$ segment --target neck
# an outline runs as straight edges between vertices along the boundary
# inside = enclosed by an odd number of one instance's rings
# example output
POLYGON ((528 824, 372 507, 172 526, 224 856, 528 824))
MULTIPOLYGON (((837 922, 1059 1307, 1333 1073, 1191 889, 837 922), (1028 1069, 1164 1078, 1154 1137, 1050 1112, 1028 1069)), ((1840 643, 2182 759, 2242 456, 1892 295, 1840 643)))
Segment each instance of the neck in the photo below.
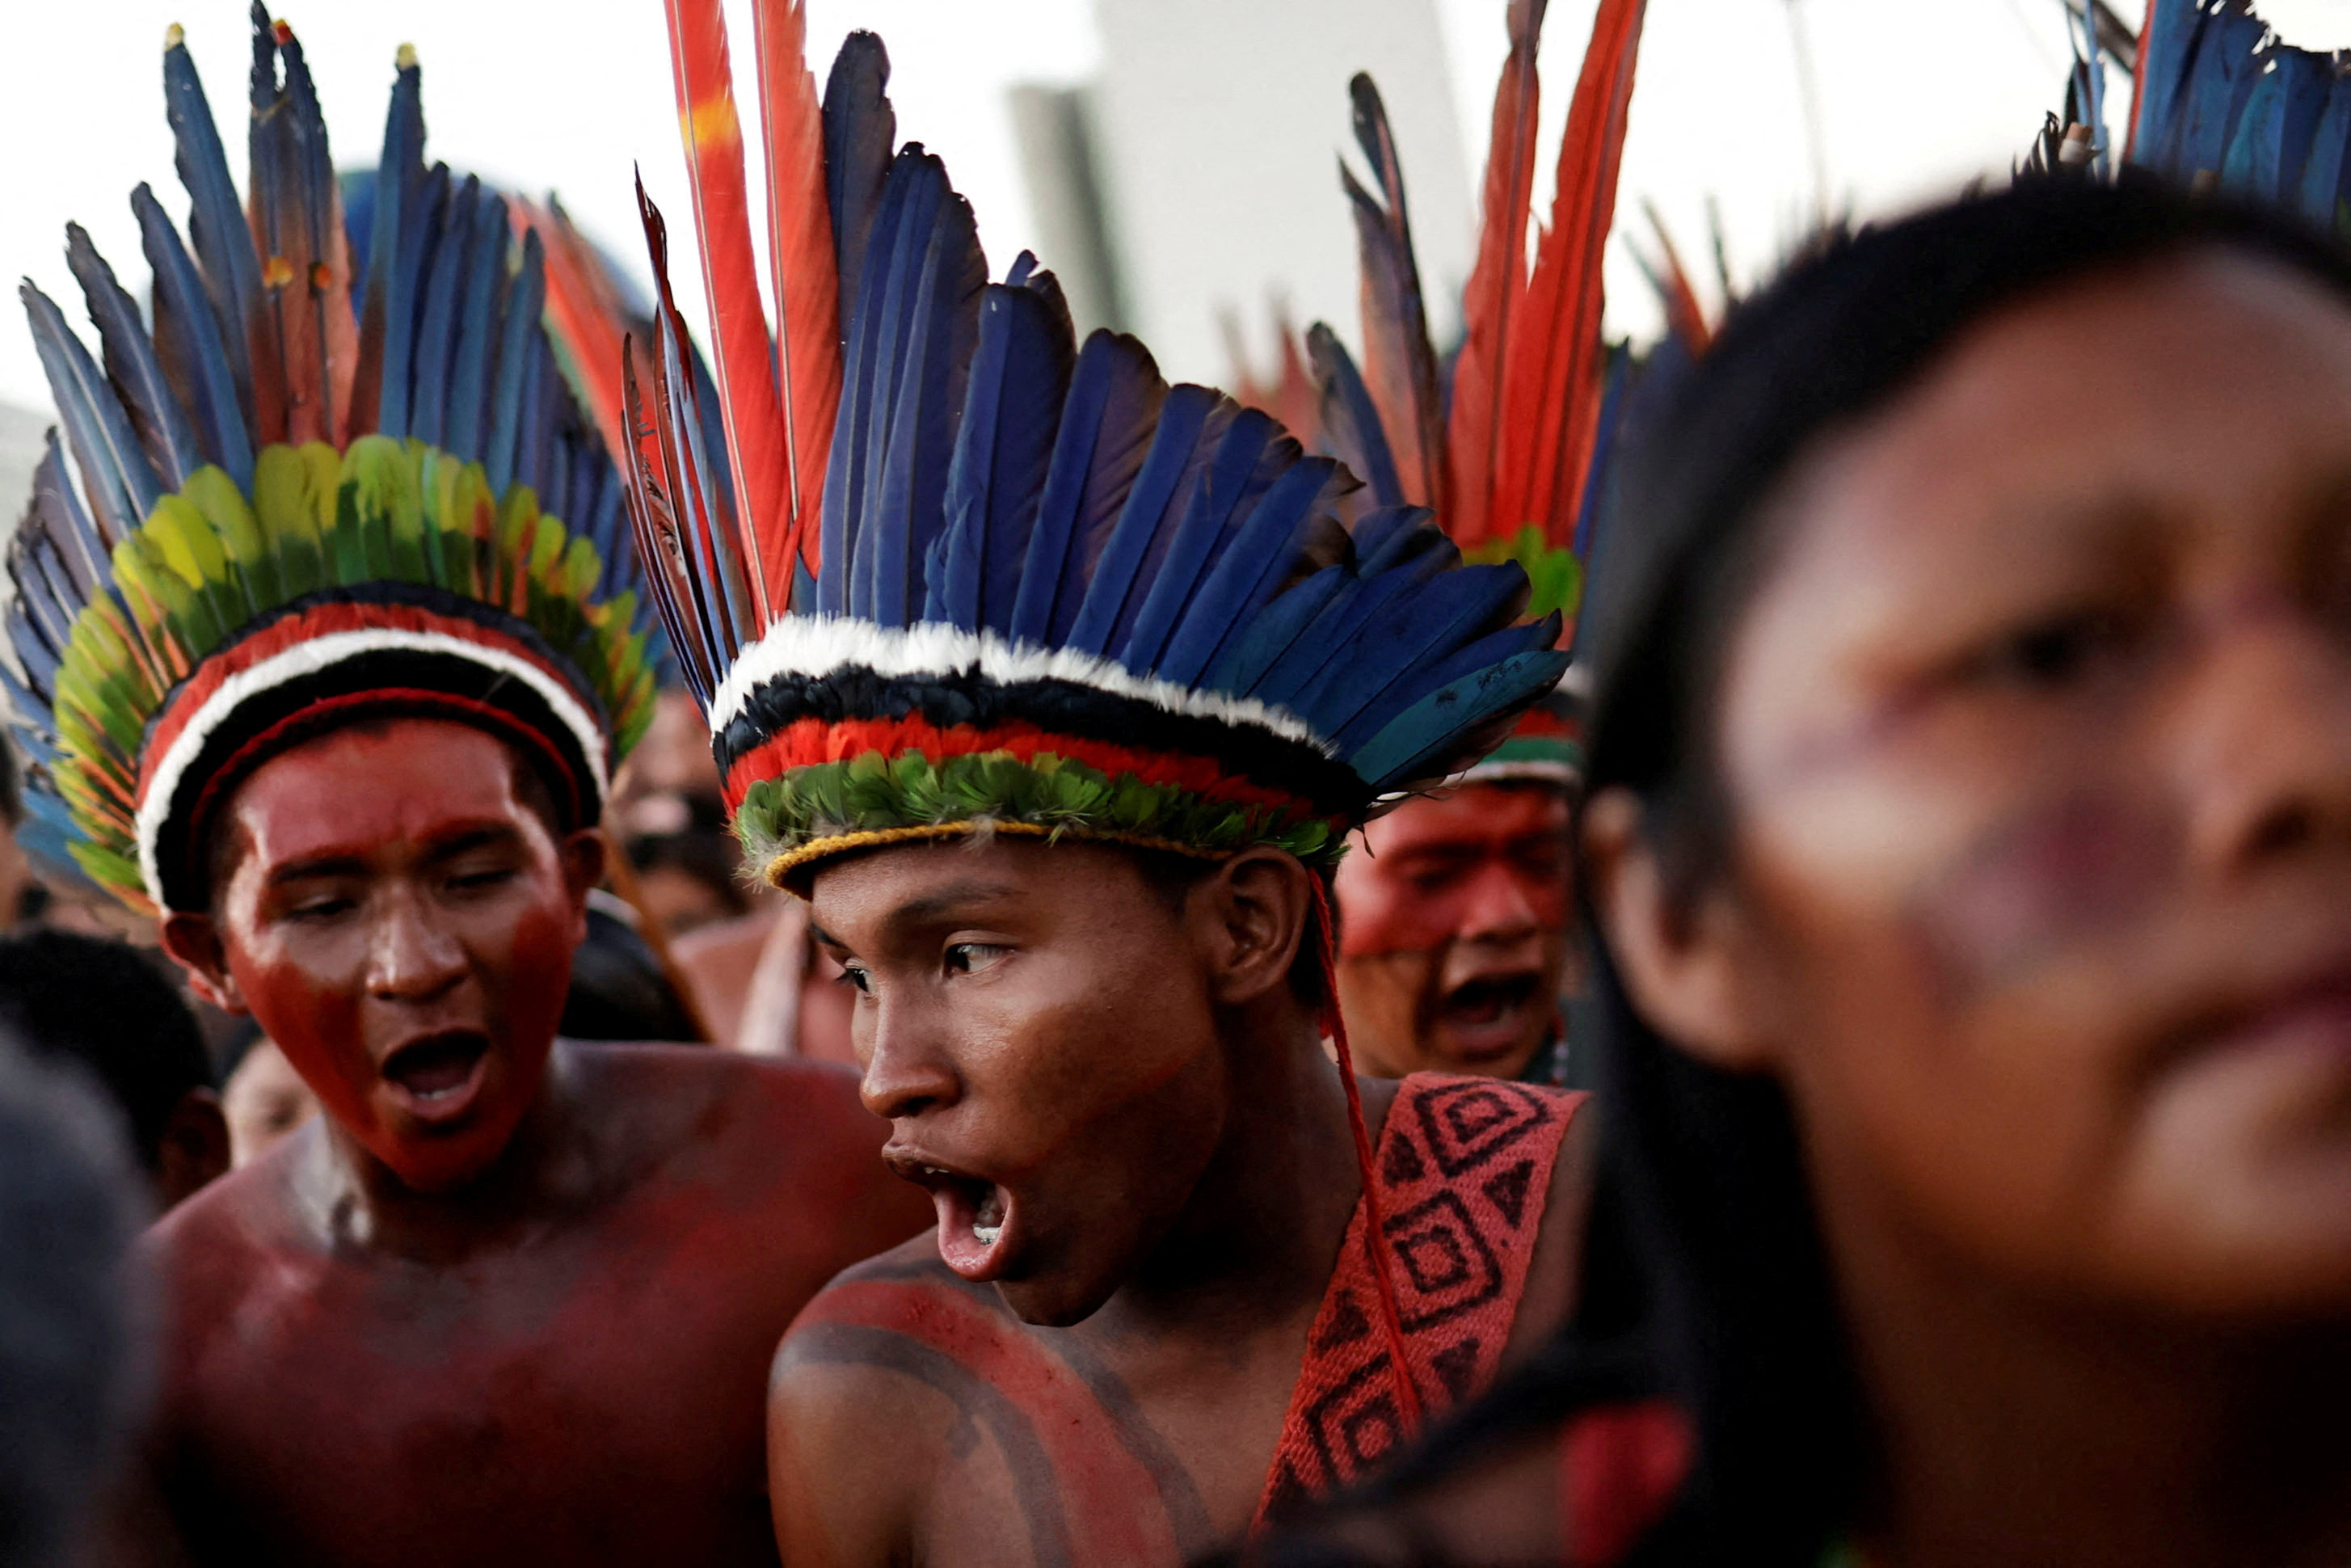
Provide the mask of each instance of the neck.
POLYGON ((2351 1539, 2351 1330, 2339 1322, 2258 1334, 2044 1299, 2012 1286, 1988 1286, 1980 1273, 1910 1234, 1867 1199, 1840 1205, 1823 1195, 1823 1207, 1864 1385, 1878 1426, 1877 1555, 1902 1568, 2063 1563, 2077 1568, 2236 1568, 2342 1562, 2351 1539))
POLYGON ((1236 1333, 1283 1325, 1318 1307, 1362 1186, 1341 1079, 1305 1010, 1284 999, 1280 1005, 1221 1022, 1233 1108, 1216 1153, 1168 1233, 1096 1317, 1105 1332, 1226 1343, 1236 1333))
POLYGON ((452 1261, 483 1246, 513 1242, 590 1199, 596 1191, 599 1161, 580 1110, 580 1065, 569 1042, 557 1041, 538 1092, 499 1155, 485 1168, 454 1188, 427 1192, 413 1187, 332 1117, 321 1118, 325 1135, 308 1153, 297 1176, 298 1187, 320 1230, 331 1242, 418 1261, 452 1261))

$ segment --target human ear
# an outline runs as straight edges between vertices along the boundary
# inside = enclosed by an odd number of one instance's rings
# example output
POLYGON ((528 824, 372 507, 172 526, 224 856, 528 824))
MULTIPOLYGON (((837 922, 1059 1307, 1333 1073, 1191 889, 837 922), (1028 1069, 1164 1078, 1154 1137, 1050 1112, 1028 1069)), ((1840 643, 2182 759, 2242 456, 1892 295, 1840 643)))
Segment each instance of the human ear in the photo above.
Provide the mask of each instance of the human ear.
POLYGON ((217 925, 208 913, 175 911, 167 915, 160 928, 160 944, 189 977, 190 986, 204 1001, 223 1010, 240 1015, 249 1011, 228 966, 217 925))
POLYGON ((1286 984, 1301 940, 1308 940, 1313 905, 1310 872, 1292 856, 1263 846, 1243 852, 1225 862, 1196 889, 1191 904, 1196 917, 1205 922, 1215 999, 1221 1005, 1245 1005, 1286 984))
POLYGON ((602 883, 611 849, 604 830, 597 827, 575 831, 558 841, 557 847, 562 868, 567 894, 573 909, 577 940, 586 939, 586 912, 590 892, 602 883))
POLYGON ((1635 1009, 1684 1051, 1726 1071, 1753 1071, 1770 1067, 1773 1055, 1756 1024, 1761 1012, 1749 978, 1754 974, 1748 927, 1729 890, 1710 885, 1685 908, 1669 896, 1656 851, 1641 829, 1643 806, 1630 791, 1614 788, 1593 798, 1583 811, 1583 846, 1592 900, 1608 949, 1635 1009))
POLYGON ((231 1167, 231 1141, 219 1094, 208 1087, 187 1090, 167 1117, 157 1150, 156 1185, 160 1207, 167 1209, 225 1173, 231 1167))

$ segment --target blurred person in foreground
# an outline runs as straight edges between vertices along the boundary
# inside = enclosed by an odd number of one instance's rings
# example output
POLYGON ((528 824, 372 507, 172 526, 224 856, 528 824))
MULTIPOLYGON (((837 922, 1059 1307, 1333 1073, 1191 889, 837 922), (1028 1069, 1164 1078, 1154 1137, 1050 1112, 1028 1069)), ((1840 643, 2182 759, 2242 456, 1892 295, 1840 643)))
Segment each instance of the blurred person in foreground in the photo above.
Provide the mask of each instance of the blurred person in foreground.
POLYGON ((1575 1330, 1374 1495, 1255 1557, 1267 1563, 2247 1565, 2341 1563, 2351 1543, 2351 258, 2283 215, 2167 193, 2041 180, 1857 236, 1798 267, 1736 318, 1648 433, 1597 618, 1585 888, 1600 930, 1606 1143, 1575 1330))
POLYGON ((224 1064, 222 1105, 229 1134, 233 1166, 244 1166, 319 1112, 318 1097, 274 1042, 247 1019, 245 1037, 224 1064))
MULTIPOLYGON (((611 771, 648 715, 653 688, 613 466, 559 375, 539 321, 548 252, 536 231, 517 243, 502 200, 423 166, 419 68, 401 51, 363 286, 355 303, 313 83, 290 27, 257 21, 248 227, 183 42, 169 36, 163 63, 180 166, 197 215, 195 258, 149 194, 134 197, 158 271, 157 344, 78 229, 68 250, 112 364, 176 363, 176 378, 60 374, 54 385, 84 483, 72 486, 53 447, 8 559, 18 590, 6 627, 47 711, 19 716, 72 816, 78 862, 124 902, 159 915, 163 945, 210 1001, 253 1015, 319 1095, 327 1113, 172 1212, 147 1239, 170 1323, 147 1467, 169 1524, 147 1548, 207 1563, 773 1563, 762 1478, 764 1368, 785 1323, 826 1278, 916 1229, 923 1207, 875 1159, 882 1134, 844 1071, 684 1049, 557 1039, 604 850, 598 826, 611 771), (266 267, 302 305, 275 315, 237 289, 266 267), (268 316, 269 329, 222 331, 214 301, 268 316)), ((93 363, 55 305, 27 287, 35 333, 53 368, 93 363)))
POLYGON ((167 1211, 231 1167, 229 1128, 197 1021, 178 990, 156 967, 164 960, 119 940, 58 930, 36 930, 0 939, 0 1022, 40 1051, 75 1061, 109 1092, 123 1117, 133 1153, 149 1177, 158 1213, 167 1211))
POLYGON ((146 1337, 149 1304, 132 1258, 132 1242, 149 1207, 111 1113, 78 1068, 42 1061, 0 1032, 0 1561, 15 1568, 68 1568, 105 1560, 99 1544, 108 1531, 103 1502, 129 1456, 152 1358, 146 1337))

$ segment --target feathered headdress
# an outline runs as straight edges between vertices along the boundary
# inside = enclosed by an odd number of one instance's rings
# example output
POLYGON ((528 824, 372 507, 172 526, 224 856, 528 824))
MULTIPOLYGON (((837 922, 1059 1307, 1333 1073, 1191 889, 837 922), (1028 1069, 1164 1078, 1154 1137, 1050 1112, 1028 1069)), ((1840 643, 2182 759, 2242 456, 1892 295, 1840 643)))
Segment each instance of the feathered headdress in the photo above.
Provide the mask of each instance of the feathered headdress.
MULTIPOLYGON (((2126 154, 2128 162, 2300 211, 2309 221, 2339 234, 2351 234, 2351 78, 2336 57, 2283 44, 2244 0, 2153 0, 2138 42, 2137 87, 2126 154)), ((2088 52, 2091 82, 2103 76, 2095 50, 2088 52)))
MULTIPOLYGON (((1526 240, 1534 185, 1540 84, 1536 60, 1545 0, 1512 0, 1507 15, 1510 47, 1496 92, 1477 256, 1463 302, 1464 339, 1450 367, 1441 364, 1431 340, 1397 152, 1378 89, 1366 74, 1351 82, 1353 131, 1374 181, 1369 188, 1341 163, 1360 245, 1362 366, 1324 323, 1310 329, 1307 346, 1322 390, 1322 424, 1325 444, 1367 480, 1375 504, 1431 506, 1468 559, 1520 563, 1534 585, 1530 612, 1573 618, 1582 596, 1582 568, 1630 358, 1602 341, 1602 258, 1612 224, 1646 0, 1602 0, 1562 136, 1548 226, 1540 231, 1531 268, 1526 240)), ((1527 711, 1508 739, 1456 781, 1536 779, 1572 784, 1582 773, 1581 731, 1575 703, 1563 689, 1527 711)), ((1695 308, 1668 288, 1668 302, 1695 308)))
POLYGON ((774 881, 841 850, 982 831, 1106 840, 1208 857, 1270 843, 1323 865, 1378 799, 1465 767, 1560 674, 1557 618, 1523 619, 1529 585, 1517 565, 1468 566, 1423 507, 1388 505, 1342 528, 1335 502, 1354 482, 1335 461, 1310 455, 1270 418, 1204 386, 1166 384, 1141 343, 1103 330, 1078 345, 1055 280, 1025 255, 990 284, 968 206, 922 146, 897 148, 881 41, 853 34, 836 60, 821 101, 803 61, 799 5, 769 0, 757 10, 776 283, 772 335, 752 264, 749 203, 718 0, 671 0, 670 16, 737 510, 725 508, 697 394, 681 370, 686 335, 666 289, 666 235, 649 204, 644 214, 662 294, 655 385, 631 388, 632 424, 647 434, 632 482, 632 507, 674 648, 705 708, 738 833, 774 881))
POLYGON ((152 329, 78 227, 68 227, 68 255, 102 344, 94 361, 56 305, 27 281, 22 290, 80 482, 71 481, 54 434, 5 560, 16 591, 5 624, 22 677, 4 671, 17 738, 35 765, 34 809, 61 819, 73 857, 94 880, 137 908, 190 908, 203 901, 202 831, 238 780, 273 752, 350 717, 410 711, 461 718, 507 737, 540 768, 570 821, 596 821, 611 768, 649 719, 652 691, 614 464, 567 392, 541 326, 546 256, 535 235, 517 246, 503 200, 423 162, 419 72, 411 51, 401 50, 364 257, 348 245, 324 127, 299 43, 256 5, 248 195, 241 208, 207 101, 176 26, 164 48, 167 110, 191 205, 193 252, 144 184, 131 197, 155 279, 152 329))

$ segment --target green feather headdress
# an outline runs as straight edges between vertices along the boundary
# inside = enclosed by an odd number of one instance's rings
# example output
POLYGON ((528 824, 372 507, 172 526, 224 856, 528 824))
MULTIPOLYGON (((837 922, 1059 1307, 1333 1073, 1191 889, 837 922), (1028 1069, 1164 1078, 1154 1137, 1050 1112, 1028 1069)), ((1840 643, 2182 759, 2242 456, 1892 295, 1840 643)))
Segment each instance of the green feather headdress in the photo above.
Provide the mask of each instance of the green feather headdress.
POLYGON ((186 907, 202 897, 201 829, 236 781, 277 750, 355 716, 412 711, 462 719, 506 737, 549 779, 560 809, 583 822, 599 816, 611 769, 649 721, 653 688, 633 559, 622 538, 619 479, 601 439, 570 400, 541 324, 544 258, 535 232, 516 247, 503 200, 423 162, 418 68, 403 48, 378 172, 368 257, 356 263, 347 241, 324 129, 298 43, 258 8, 248 203, 239 204, 204 96, 175 27, 164 53, 166 100, 192 204, 193 254, 144 185, 132 196, 156 285, 152 329, 78 228, 68 228, 68 256, 102 343, 102 372, 54 304, 28 282, 22 290, 61 414, 5 562, 16 591, 5 622, 21 674, 4 671, 17 737, 32 762, 34 837, 47 832, 91 878, 137 908, 186 907))

